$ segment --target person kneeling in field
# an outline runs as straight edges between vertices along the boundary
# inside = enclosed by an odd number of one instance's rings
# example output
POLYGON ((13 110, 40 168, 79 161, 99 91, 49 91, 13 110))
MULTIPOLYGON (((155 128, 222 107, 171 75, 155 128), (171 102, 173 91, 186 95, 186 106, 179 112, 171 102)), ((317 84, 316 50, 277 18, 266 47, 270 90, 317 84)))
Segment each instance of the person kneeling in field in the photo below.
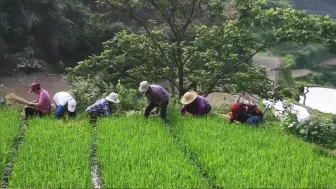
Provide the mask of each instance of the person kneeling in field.
POLYGON ((238 121, 242 123, 246 123, 250 125, 255 125, 262 121, 263 117, 263 112, 259 110, 259 109, 256 105, 250 104, 238 103, 234 103, 231 107, 230 119, 230 123, 232 123, 234 121, 238 121))
POLYGON ((139 90, 141 93, 145 93, 145 95, 148 100, 148 105, 145 110, 144 116, 147 118, 149 117, 151 111, 156 107, 160 110, 160 114, 161 118, 165 121, 167 121, 167 108, 169 101, 169 96, 167 91, 162 87, 158 85, 148 85, 150 84, 146 81, 144 81, 140 83, 139 90))
POLYGON ((114 93, 110 93, 108 96, 103 99, 98 100, 97 102, 87 108, 86 111, 89 114, 91 123, 95 123, 97 120, 97 116, 111 116, 112 114, 112 109, 113 105, 119 103, 118 96, 118 94, 114 93))
POLYGON ((181 115, 185 115, 185 112, 189 112, 190 113, 194 116, 200 116, 208 114, 211 110, 212 108, 207 99, 202 96, 198 95, 196 92, 192 91, 193 92, 188 92, 183 95, 181 99, 181 103, 184 105, 181 109, 181 115))
POLYGON ((72 118, 76 116, 76 110, 75 112, 76 106, 76 102, 70 93, 63 91, 61 92, 59 92, 54 95, 53 99, 56 106, 55 118, 58 119, 64 117, 65 112, 67 112, 69 117, 73 117, 72 118))
POLYGON ((52 110, 50 97, 48 92, 45 89, 41 88, 41 85, 39 83, 36 82, 32 83, 30 89, 28 93, 34 92, 34 93, 38 95, 38 99, 32 102, 24 109, 25 113, 25 119, 28 119, 29 117, 36 116, 42 117, 43 116, 50 114, 52 110))

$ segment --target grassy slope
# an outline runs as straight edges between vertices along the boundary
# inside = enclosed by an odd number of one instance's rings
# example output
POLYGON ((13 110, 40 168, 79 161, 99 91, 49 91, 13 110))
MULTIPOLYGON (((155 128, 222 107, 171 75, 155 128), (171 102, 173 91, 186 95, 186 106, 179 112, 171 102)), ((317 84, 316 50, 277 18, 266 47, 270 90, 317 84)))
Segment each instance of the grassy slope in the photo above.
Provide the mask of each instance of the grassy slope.
POLYGON ((20 123, 20 121, 18 113, 13 111, 9 111, 2 109, 0 109, 0 177, 2 180, 2 172, 4 169, 5 164, 7 161, 8 156, 10 151, 12 147, 14 137, 18 134, 20 123))
POLYGON ((18 156, 18 160, 14 167, 13 176, 9 184, 9 188, 87 188, 91 187, 89 154, 90 150, 91 129, 86 119, 81 123, 78 117, 77 122, 70 122, 67 124, 62 123, 62 121, 56 121, 50 118, 43 119, 39 119, 31 120, 29 128, 27 130, 23 145, 19 151, 18 156))
POLYGON ((119 118, 104 120, 98 123, 99 136, 98 151, 98 159, 100 163, 103 176, 104 186, 108 188, 181 188, 201 188, 208 187, 206 182, 198 175, 196 169, 188 163, 182 152, 174 145, 174 141, 165 130, 160 121, 156 119, 147 121, 141 118, 129 118, 127 119, 119 118))

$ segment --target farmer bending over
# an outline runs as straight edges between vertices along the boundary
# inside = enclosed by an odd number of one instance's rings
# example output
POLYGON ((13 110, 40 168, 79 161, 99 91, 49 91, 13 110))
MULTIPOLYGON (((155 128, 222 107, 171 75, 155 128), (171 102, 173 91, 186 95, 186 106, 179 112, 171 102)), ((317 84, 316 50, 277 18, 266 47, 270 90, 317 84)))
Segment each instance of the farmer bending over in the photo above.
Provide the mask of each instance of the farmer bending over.
POLYGON ((198 95, 196 92, 192 91, 193 92, 188 92, 183 95, 181 99, 181 103, 184 105, 181 109, 181 115, 185 115, 185 112, 188 112, 195 116, 200 116, 208 114, 211 110, 212 109, 207 99, 202 96, 198 95))
POLYGON ((145 118, 148 118, 151 111, 156 107, 158 107, 160 110, 160 114, 161 118, 165 121, 167 121, 167 108, 169 101, 169 96, 167 91, 162 87, 158 85, 148 85, 150 84, 146 81, 144 81, 140 83, 139 90, 141 93, 145 93, 145 95, 148 100, 148 106, 147 106, 144 114, 145 118))
POLYGON ((235 103, 231 106, 230 121, 231 124, 234 120, 242 123, 246 123, 250 125, 255 125, 259 123, 263 118, 263 114, 256 105, 251 104, 235 103))
POLYGON ((97 116, 111 116, 112 114, 112 109, 113 105, 119 103, 118 96, 119 95, 115 93, 111 93, 106 97, 104 98, 99 100, 95 103, 87 108, 86 111, 89 114, 91 123, 95 123, 97 120, 97 116))
POLYGON ((70 93, 63 91, 61 92, 59 92, 54 95, 53 100, 56 106, 56 110, 55 117, 57 119, 64 117, 65 112, 67 112, 69 117, 75 117, 76 115, 76 110, 75 112, 76 106, 76 102, 70 93))
POLYGON ((29 117, 36 116, 42 117, 42 116, 50 114, 52 109, 51 104, 51 102, 49 94, 45 89, 41 88, 41 86, 39 83, 35 82, 33 84, 32 82, 30 89, 28 93, 34 92, 34 93, 38 95, 38 98, 34 101, 29 104, 24 110, 25 110, 25 118, 28 119, 29 117))

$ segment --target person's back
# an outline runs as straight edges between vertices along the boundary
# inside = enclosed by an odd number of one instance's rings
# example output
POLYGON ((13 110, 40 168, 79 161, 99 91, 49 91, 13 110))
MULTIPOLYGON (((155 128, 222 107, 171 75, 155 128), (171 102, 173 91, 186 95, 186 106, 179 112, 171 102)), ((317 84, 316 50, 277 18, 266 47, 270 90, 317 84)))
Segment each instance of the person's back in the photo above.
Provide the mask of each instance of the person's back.
POLYGON ((234 120, 238 121, 242 123, 246 123, 251 117, 255 117, 256 116, 261 118, 262 120, 263 114, 258 108, 256 105, 239 103, 234 103, 231 108, 231 112, 230 117, 231 117, 230 121, 232 122, 234 120))
POLYGON ((61 106, 59 105, 64 106, 69 100, 73 99, 73 98, 70 93, 63 91, 61 92, 59 92, 54 95, 53 100, 55 102, 56 106, 61 106))

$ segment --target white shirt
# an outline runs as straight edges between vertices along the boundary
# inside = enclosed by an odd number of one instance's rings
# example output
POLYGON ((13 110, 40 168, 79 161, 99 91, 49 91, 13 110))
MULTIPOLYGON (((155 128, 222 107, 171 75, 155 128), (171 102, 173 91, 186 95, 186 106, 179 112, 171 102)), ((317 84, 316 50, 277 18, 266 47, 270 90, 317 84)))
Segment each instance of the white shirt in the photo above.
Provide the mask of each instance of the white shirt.
POLYGON ((70 100, 75 99, 67 92, 59 92, 55 94, 53 98, 54 101, 57 106, 61 106, 59 105, 63 106, 70 100))

